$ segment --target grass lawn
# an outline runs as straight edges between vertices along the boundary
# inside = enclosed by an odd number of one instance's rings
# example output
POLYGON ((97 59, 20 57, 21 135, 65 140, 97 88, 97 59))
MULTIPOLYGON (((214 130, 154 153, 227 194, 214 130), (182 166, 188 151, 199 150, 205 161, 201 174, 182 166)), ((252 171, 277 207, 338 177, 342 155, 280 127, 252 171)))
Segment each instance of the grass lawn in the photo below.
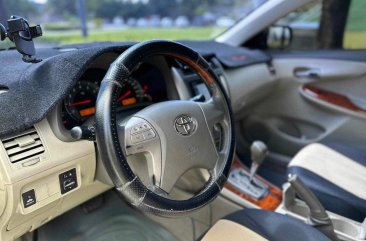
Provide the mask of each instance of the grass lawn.
POLYGON ((366 49, 366 31, 362 31, 364 32, 346 32, 344 39, 344 47, 347 49, 366 49))
MULTIPOLYGON (((91 30, 88 37, 86 38, 81 37, 80 31, 56 32, 45 32, 45 35, 40 40, 45 42, 49 42, 57 44, 64 44, 85 42, 108 41, 118 42, 119 41, 139 41, 153 39, 169 39, 167 40, 186 39, 201 40, 215 37, 223 31, 224 29, 208 27, 197 27, 193 28, 132 28, 128 29, 111 31, 112 30, 91 30)), ((347 31, 344 40, 344 45, 346 49, 366 49, 366 31, 347 31)))
POLYGON ((167 40, 187 39, 202 40, 211 38, 217 35, 224 30, 219 28, 205 27, 193 27, 191 28, 134 28, 119 30, 91 30, 88 37, 84 38, 80 36, 80 31, 62 32, 45 32, 44 36, 40 40, 53 43, 63 44, 76 43, 86 42, 107 41, 112 41, 116 42, 121 41, 138 41, 154 39, 169 39, 167 40))
POLYGON ((348 13, 348 18, 346 27, 346 31, 354 31, 365 32, 366 30, 366 23, 365 25, 366 17, 365 13, 366 5, 366 1, 362 0, 352 0, 349 15, 348 13))

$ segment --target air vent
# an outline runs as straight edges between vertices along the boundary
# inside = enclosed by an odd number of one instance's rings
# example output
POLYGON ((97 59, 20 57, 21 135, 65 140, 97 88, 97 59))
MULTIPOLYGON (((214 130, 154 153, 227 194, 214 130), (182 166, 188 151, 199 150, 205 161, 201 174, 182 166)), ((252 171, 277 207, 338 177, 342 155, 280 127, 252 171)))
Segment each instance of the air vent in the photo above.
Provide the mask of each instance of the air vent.
POLYGON ((4 146, 8 156, 11 163, 15 163, 29 159, 33 157, 36 157, 45 152, 45 150, 40 138, 36 130, 32 128, 17 135, 13 137, 7 138, 2 140, 4 146))

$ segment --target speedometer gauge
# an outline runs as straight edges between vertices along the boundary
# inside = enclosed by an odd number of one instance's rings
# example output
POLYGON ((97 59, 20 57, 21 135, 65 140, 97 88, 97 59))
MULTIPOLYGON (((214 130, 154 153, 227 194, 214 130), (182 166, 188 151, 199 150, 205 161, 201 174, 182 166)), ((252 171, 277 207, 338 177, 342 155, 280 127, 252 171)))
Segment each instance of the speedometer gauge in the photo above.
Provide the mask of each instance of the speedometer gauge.
POLYGON ((91 82, 81 81, 76 84, 76 85, 70 92, 68 96, 64 99, 64 107, 66 111, 76 122, 81 123, 91 115, 95 114, 95 105, 97 96, 99 89, 99 87, 91 82))
POLYGON ((121 95, 117 101, 120 105, 125 106, 127 106, 146 101, 151 101, 151 96, 146 93, 147 89, 142 87, 139 82, 135 79, 131 77, 126 80, 123 83, 121 95))

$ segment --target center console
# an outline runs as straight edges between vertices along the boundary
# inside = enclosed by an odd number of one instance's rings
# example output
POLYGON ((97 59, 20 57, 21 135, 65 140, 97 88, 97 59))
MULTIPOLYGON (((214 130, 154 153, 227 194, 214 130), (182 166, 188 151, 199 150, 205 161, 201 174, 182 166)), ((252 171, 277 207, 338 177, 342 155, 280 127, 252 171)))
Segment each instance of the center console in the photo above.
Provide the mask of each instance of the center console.
POLYGON ((250 180, 250 173, 246 170, 242 168, 234 168, 231 172, 228 179, 229 184, 231 185, 243 193, 256 200, 259 200, 265 198, 269 193, 269 185, 258 179, 256 179, 250 180))
POLYGON ((249 196, 257 200, 259 200, 267 196, 269 192, 269 186, 262 181, 256 178, 255 175, 258 169, 263 162, 266 157, 268 153, 268 148, 262 141, 256 141, 252 143, 250 149, 252 162, 249 173, 245 170, 243 168, 239 168, 232 170, 229 176, 228 181, 229 183, 248 195, 249 196))
POLYGON ((257 176, 257 171, 265 159, 268 153, 268 149, 264 143, 259 141, 254 141, 250 148, 252 164, 251 164, 250 168, 246 167, 239 159, 238 157, 235 157, 228 179, 222 194, 231 200, 245 207, 266 209, 274 211, 280 204, 282 200, 282 194, 281 189, 275 186, 258 175, 257 176))
POLYGON ((222 192, 222 195, 228 199, 244 207, 253 208, 257 208, 274 211, 281 204, 282 198, 282 194, 281 189, 275 186, 261 177, 255 174, 253 181, 250 181, 250 170, 240 161, 238 157, 235 157, 228 179, 227 183, 226 183, 222 192))

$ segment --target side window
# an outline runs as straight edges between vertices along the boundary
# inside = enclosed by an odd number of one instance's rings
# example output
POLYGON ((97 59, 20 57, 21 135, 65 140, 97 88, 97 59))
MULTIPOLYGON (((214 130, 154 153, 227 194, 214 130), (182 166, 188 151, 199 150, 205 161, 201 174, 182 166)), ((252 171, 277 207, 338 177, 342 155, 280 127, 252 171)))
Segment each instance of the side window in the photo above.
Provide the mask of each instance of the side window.
POLYGON ((366 49, 366 0, 316 0, 292 12, 280 19, 271 27, 267 31, 267 46, 264 48, 275 50, 281 49, 290 50, 304 50, 327 49, 366 49))
MULTIPOLYGON (((320 1, 316 1, 308 4, 290 13, 276 22, 273 26, 288 26, 291 30, 292 39, 291 40, 286 48, 288 50, 312 50, 317 48, 317 34, 319 29, 321 16, 321 11, 322 5, 320 1)), ((273 33, 273 29, 277 29, 275 27, 271 27, 269 30, 268 48, 273 48, 270 38, 276 34, 273 33)))

